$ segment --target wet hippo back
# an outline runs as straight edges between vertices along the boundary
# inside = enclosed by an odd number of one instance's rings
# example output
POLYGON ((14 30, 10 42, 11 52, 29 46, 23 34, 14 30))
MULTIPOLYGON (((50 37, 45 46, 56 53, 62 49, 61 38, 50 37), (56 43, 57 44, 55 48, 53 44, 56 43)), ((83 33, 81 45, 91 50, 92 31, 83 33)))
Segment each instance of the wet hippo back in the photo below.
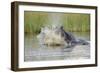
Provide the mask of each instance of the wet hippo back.
POLYGON ((64 36, 64 40, 68 43, 71 43, 76 41, 75 37, 70 33, 65 31, 62 26, 61 29, 61 34, 63 38, 64 36))
POLYGON ((63 28, 64 27, 59 28, 61 29, 61 35, 64 39, 66 42, 67 44, 68 42, 69 46, 75 46, 77 44, 83 45, 87 45, 89 43, 84 40, 80 39, 76 39, 74 36, 74 34, 73 36, 70 32, 66 32, 63 28))

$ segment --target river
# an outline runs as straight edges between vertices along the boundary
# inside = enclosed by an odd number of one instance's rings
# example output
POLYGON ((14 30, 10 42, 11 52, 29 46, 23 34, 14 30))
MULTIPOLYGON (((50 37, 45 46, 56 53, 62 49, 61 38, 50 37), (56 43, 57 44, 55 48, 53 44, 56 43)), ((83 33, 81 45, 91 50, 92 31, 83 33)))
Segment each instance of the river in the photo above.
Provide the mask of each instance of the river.
MULTIPOLYGON (((28 34, 24 36, 24 61, 28 62, 31 61, 43 61, 58 60, 64 60, 71 59, 69 60, 78 59, 89 59, 90 57, 90 44, 86 45, 76 45, 75 47, 67 48, 64 46, 50 46, 40 45, 38 42, 36 35, 35 35, 28 34)), ((77 39, 83 39, 87 41, 90 41, 90 36, 89 32, 75 32, 73 33, 77 39)))

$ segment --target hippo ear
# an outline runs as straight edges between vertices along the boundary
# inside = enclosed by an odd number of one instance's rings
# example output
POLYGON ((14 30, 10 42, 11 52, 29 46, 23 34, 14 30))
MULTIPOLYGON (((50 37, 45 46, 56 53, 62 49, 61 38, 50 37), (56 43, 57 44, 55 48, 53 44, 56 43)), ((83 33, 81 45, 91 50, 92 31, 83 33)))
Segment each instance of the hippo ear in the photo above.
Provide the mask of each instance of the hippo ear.
POLYGON ((63 26, 60 26, 61 29, 63 29, 63 26))

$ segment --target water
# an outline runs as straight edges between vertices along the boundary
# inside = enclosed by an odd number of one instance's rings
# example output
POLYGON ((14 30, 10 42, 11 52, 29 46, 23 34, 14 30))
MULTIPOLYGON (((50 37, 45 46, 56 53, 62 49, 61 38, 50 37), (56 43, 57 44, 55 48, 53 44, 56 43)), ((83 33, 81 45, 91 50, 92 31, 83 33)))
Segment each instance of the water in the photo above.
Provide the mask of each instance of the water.
MULTIPOLYGON (((35 34, 34 36, 32 35, 25 35, 24 42, 25 46, 24 47, 25 50, 23 51, 25 52, 24 55, 24 61, 45 61, 50 60, 48 61, 53 60, 64 60, 67 59, 65 60, 70 59, 72 60, 73 59, 89 59, 90 57, 90 44, 86 45, 76 45, 75 47, 67 48, 65 47, 67 46, 52 46, 40 45, 38 42, 38 40, 35 34)), ((87 41, 90 41, 89 34, 89 32, 77 32, 73 33, 77 39, 83 39, 87 41)))

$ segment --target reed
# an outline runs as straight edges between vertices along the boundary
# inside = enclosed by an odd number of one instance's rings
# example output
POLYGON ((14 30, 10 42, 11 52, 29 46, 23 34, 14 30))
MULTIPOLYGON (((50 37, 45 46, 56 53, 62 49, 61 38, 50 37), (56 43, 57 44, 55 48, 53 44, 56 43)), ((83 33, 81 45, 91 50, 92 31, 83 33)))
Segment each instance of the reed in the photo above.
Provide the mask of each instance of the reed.
POLYGON ((62 20, 65 30, 71 31, 75 32, 73 31, 78 32, 86 32, 90 31, 90 15, 88 14, 77 14, 72 13, 68 14, 64 14, 63 17, 63 22, 62 20))
MULTIPOLYGON (((90 15, 89 14, 85 14, 73 13, 55 13, 56 15, 60 15, 61 19, 60 24, 64 26, 64 28, 66 31, 79 32, 89 32, 90 30, 90 15)), ((25 11, 24 14, 24 32, 30 34, 38 34, 40 31, 42 26, 43 27, 49 25, 52 23, 49 19, 51 18, 50 15, 51 14, 53 13, 47 12, 39 12, 25 11)), ((57 20, 55 19, 53 19, 53 22, 57 20)))

